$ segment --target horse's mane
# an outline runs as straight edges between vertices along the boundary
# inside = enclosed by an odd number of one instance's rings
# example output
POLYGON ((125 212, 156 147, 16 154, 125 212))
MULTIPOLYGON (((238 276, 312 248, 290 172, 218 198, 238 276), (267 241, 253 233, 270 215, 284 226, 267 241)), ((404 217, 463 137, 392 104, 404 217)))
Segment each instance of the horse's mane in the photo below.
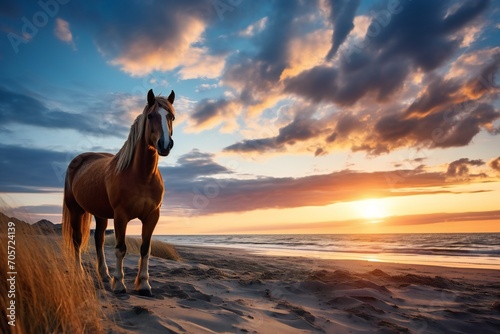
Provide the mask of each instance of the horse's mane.
POLYGON ((116 172, 120 172, 126 169, 130 164, 132 160, 135 147, 143 135, 145 126, 145 121, 148 109, 151 108, 154 110, 156 109, 158 105, 166 109, 171 111, 175 117, 175 110, 173 106, 167 99, 162 96, 157 96, 156 99, 155 104, 151 107, 147 105, 146 106, 141 114, 137 117, 132 125, 128 138, 122 147, 118 152, 113 158, 116 166, 116 172))
POLYGON ((135 147, 137 143, 143 135, 144 130, 145 116, 144 118, 144 112, 137 117, 131 127, 129 135, 123 146, 113 158, 116 164, 116 172, 120 172, 127 168, 132 160, 135 147))

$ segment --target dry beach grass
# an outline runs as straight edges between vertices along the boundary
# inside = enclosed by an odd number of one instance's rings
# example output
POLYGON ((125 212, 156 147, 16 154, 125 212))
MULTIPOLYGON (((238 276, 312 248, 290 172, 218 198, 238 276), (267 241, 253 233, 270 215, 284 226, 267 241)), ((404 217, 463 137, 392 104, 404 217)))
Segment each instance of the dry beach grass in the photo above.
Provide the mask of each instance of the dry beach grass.
MULTIPOLYGON (((11 286, 4 283, 0 285, 0 304, 3 311, 1 325, 3 333, 71 333, 102 332, 102 312, 96 297, 94 283, 89 274, 78 272, 74 265, 74 261, 63 255, 60 238, 56 235, 50 236, 40 234, 33 230, 17 226, 15 237, 15 310, 15 326, 9 326, 7 322, 14 318, 7 318, 6 311, 11 299, 8 293, 11 286)), ((0 264, 0 280, 5 283, 10 276, 6 273, 13 271, 7 267, 8 244, 7 231, 7 222, 3 218, 0 224, 0 264)))

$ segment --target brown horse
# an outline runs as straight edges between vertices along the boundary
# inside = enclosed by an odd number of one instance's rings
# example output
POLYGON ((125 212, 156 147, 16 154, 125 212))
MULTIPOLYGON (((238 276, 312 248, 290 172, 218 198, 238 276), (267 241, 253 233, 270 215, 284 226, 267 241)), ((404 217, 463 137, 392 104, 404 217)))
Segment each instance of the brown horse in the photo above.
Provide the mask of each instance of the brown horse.
POLYGON ((108 281, 109 274, 104 255, 104 237, 109 217, 114 219, 116 268, 112 282, 112 286, 115 293, 127 292, 124 282, 123 261, 126 251, 125 236, 127 223, 132 219, 139 218, 142 223, 142 241, 138 272, 135 282, 136 290, 143 295, 151 296, 151 287, 149 283, 148 265, 151 236, 159 218, 164 189, 164 184, 158 168, 159 155, 167 156, 173 147, 172 132, 172 123, 175 117, 173 104, 175 96, 173 90, 168 98, 157 96, 150 90, 147 96, 147 104, 142 113, 136 119, 132 126, 127 140, 116 155, 105 153, 83 153, 72 160, 67 170, 65 182, 62 221, 64 239, 68 249, 72 249, 76 256, 77 265, 81 267, 81 249, 86 247, 90 232, 91 214, 95 217, 96 225, 95 238, 98 272, 103 281, 108 281))

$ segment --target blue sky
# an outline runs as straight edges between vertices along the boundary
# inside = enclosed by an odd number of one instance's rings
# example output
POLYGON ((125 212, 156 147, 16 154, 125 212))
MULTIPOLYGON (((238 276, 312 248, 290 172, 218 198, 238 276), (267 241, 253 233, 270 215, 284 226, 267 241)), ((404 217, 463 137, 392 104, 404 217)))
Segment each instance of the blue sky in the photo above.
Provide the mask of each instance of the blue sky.
MULTIPOLYGON (((370 208, 365 199, 377 198, 386 206, 384 216, 426 215, 421 224, 415 223, 413 231, 438 230, 439 220, 428 219, 429 214, 464 212, 464 217, 478 217, 477 231, 489 230, 498 222, 500 118, 499 102, 500 26, 500 7, 496 1, 480 0, 444 1, 355 0, 271 1, 228 0, 85 2, 61 0, 3 2, 0 6, 0 113, 0 190, 3 207, 32 221, 45 218, 60 222, 64 171, 71 158, 84 151, 117 152, 125 140, 133 119, 143 110, 148 89, 167 96, 172 88, 176 93, 175 147, 169 157, 159 160, 167 188, 159 228, 164 233, 300 232, 314 225, 310 232, 357 232, 370 208), (412 203, 421 203, 417 210, 412 203)), ((408 225, 392 222, 360 231, 371 232, 405 231, 408 225)), ((466 225, 460 225, 454 230, 463 231, 466 225)))

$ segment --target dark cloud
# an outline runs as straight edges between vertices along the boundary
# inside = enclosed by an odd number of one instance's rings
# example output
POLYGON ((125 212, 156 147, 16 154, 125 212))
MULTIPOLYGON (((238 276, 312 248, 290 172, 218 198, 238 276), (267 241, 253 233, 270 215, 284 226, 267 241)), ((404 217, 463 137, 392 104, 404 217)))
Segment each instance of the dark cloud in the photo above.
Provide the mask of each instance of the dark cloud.
POLYGON ((486 64, 477 76, 469 81, 466 86, 469 90, 472 96, 480 96, 485 95, 490 92, 498 90, 499 86, 496 79, 499 74, 500 68, 500 52, 496 52, 486 64))
POLYGON ((323 175, 318 175, 296 178, 286 178, 264 177, 249 180, 232 178, 222 180, 214 178, 207 178, 193 182, 190 192, 174 191, 166 197, 173 201, 180 207, 194 215, 209 214, 227 212, 241 212, 259 209, 284 208, 290 208, 306 206, 321 206, 341 202, 359 200, 367 196, 378 197, 405 196, 427 194, 454 193, 448 190, 425 189, 455 184, 451 181, 446 181, 446 173, 434 173, 422 171, 423 170, 401 170, 393 172, 376 172, 368 173, 364 172, 344 171, 323 175), (393 173, 397 173, 397 183, 395 181, 393 173))
POLYGON ((317 137, 321 132, 321 125, 319 121, 299 114, 295 118, 291 123, 279 129, 278 135, 274 137, 251 140, 244 140, 224 148, 224 151, 229 152, 238 152, 242 153, 247 152, 254 152, 277 151, 282 149, 287 145, 293 145, 297 142, 302 142, 317 137))
POLYGON ((411 72, 419 69, 428 72, 440 66, 457 51, 462 39, 457 32, 464 28, 485 11, 490 1, 464 1, 453 14, 447 14, 456 3, 449 1, 426 1, 403 1, 398 11, 392 14, 385 8, 390 8, 387 2, 382 2, 383 6, 372 12, 372 21, 362 42, 354 43, 343 54, 338 65, 332 68, 324 65, 320 65, 286 81, 286 90, 314 101, 328 101, 344 105, 354 103, 367 94, 371 93, 380 101, 384 101, 401 86, 411 72))
POLYGON ((275 138, 264 138, 260 139, 244 140, 243 141, 233 144, 223 149, 226 152, 236 152, 240 153, 259 152, 274 151, 279 148, 275 138))
POLYGON ((463 37, 455 34, 485 11, 489 4, 490 0, 473 0, 463 1, 458 5, 453 1, 440 1, 425 0, 421 1, 402 1, 402 12, 389 16, 390 22, 384 27, 380 17, 375 16, 368 30, 366 38, 372 52, 379 53, 381 58, 391 61, 396 60, 401 57, 411 60, 413 64, 427 72, 436 68, 441 65, 458 49, 463 37), (449 13, 455 8, 455 12, 449 13))
POLYGON ((162 173, 168 181, 167 180, 167 185, 171 183, 178 183, 180 184, 198 179, 198 178, 209 177, 219 174, 232 174, 233 172, 227 168, 215 162, 213 154, 201 152, 197 149, 193 149, 192 151, 179 157, 175 166, 163 167, 159 167, 162 173))
POLYGON ((33 149, 14 146, 10 146, 0 145, 0 164, 2 173, 0 173, 0 192, 45 192, 49 188, 60 188, 64 186, 65 169, 71 160, 76 154, 52 151, 41 149, 33 149))
POLYGON ((494 170, 499 173, 500 173, 500 156, 489 161, 488 165, 494 170))
POLYGON ((376 123, 375 128, 377 133, 383 141, 394 142, 404 137, 413 132, 418 125, 418 122, 414 120, 408 120, 402 119, 397 115, 390 115, 382 118, 376 123))
POLYGON ((303 72, 297 76, 285 81, 286 91, 294 93, 300 96, 304 96, 316 103, 323 101, 334 101, 338 89, 337 78, 339 72, 337 68, 322 66, 317 66, 309 70, 303 72))
MULTIPOLYGON (((490 104, 498 95, 498 90, 495 85, 495 74, 498 70, 500 56, 494 53, 491 58, 475 72, 468 73, 466 79, 445 79, 432 73, 423 79, 422 92, 408 107, 400 106, 393 106, 376 113, 371 111, 372 104, 367 105, 368 110, 355 113, 344 111, 331 116, 326 116, 317 123, 321 124, 315 131, 319 140, 326 132, 325 145, 345 145, 355 151, 366 151, 372 155, 387 153, 394 149, 401 147, 423 146, 431 148, 440 147, 455 147, 468 145, 481 130, 485 129, 492 134, 498 134, 500 130, 494 123, 500 118, 500 112, 490 104)), ((329 73, 334 79, 337 73, 335 68, 321 69, 317 67, 303 73, 289 81, 288 89, 299 89, 304 88, 314 102, 322 101, 323 93, 330 89, 330 94, 325 98, 337 100, 337 89, 329 86, 333 81, 326 79, 329 73), (324 81, 316 91, 316 85, 308 80, 317 77, 324 81), (304 81, 300 78, 305 75, 304 81)), ((267 138, 263 139, 245 140, 229 147, 227 151, 238 151, 245 152, 252 151, 263 152, 276 149, 276 138, 267 138)), ((362 88, 355 94, 359 94, 367 84, 362 82, 357 86, 362 88)), ((385 85, 381 83, 376 90, 380 93, 385 85)), ((298 133, 302 130, 295 126, 294 130, 298 133)), ((353 92, 357 89, 353 86, 353 92)), ((347 88, 343 88, 344 94, 347 88)))
POLYGON ((384 225, 393 226, 401 226, 416 225, 431 224, 449 222, 479 221, 486 220, 498 220, 500 217, 500 211, 484 211, 482 212, 470 212, 448 213, 439 213, 419 215, 399 216, 390 217, 384 219, 384 225))
POLYGON ((195 128, 204 128, 211 127, 218 124, 231 122, 235 120, 241 108, 236 102, 222 98, 218 100, 204 99, 199 101, 195 106, 193 112, 190 116, 192 122, 195 128))
POLYGON ((348 35, 354 27, 353 21, 355 16, 355 14, 361 0, 329 0, 330 10, 330 19, 333 25, 332 46, 330 50, 327 55, 327 59, 330 60, 336 53, 341 44, 343 43, 348 35))
POLYGON ((283 2, 274 2, 269 15, 268 23, 263 31, 252 39, 252 43, 256 46, 256 52, 241 52, 229 59, 223 77, 223 83, 238 89, 240 101, 249 106, 259 104, 271 95, 280 93, 279 83, 283 72, 290 63, 289 54, 289 44, 292 39, 306 34, 314 29, 314 24, 304 19, 308 15, 315 13, 318 7, 318 1, 303 2, 294 0, 283 2))
POLYGON ((396 91, 402 87, 402 83, 410 72, 411 66, 407 60, 402 60, 398 62, 388 62, 384 59, 378 59, 376 57, 370 58, 357 69, 352 71, 346 67, 344 68, 330 67, 326 65, 321 65, 313 68, 285 81, 285 91, 301 96, 316 102, 324 101, 345 106, 354 104, 360 99, 366 95, 371 94, 379 101, 385 101, 396 91))
MULTIPOLYGON (((318 145, 324 151, 330 146, 350 147, 354 151, 366 151, 374 156, 401 147, 452 147, 468 145, 483 128, 494 134, 500 133, 500 129, 494 127, 494 123, 499 117, 499 112, 491 105, 498 93, 495 82, 495 76, 498 72, 500 57, 493 49, 491 58, 486 60, 480 71, 472 70, 457 77, 444 75, 435 71, 456 55, 464 38, 464 32, 477 24, 492 1, 486 0, 467 0, 462 2, 425 0, 421 1, 402 1, 396 6, 390 1, 380 1, 370 10, 371 23, 363 39, 352 38, 333 62, 320 64, 279 82, 273 73, 280 72, 287 60, 281 50, 274 54, 280 56, 275 58, 268 57, 241 63, 227 70, 225 79, 230 83, 245 81, 240 98, 249 105, 261 102, 262 98, 255 98, 255 91, 274 95, 281 82, 285 93, 290 93, 307 99, 316 105, 333 104, 346 110, 334 116, 322 116, 321 125, 314 129, 317 137, 324 138, 326 146, 318 145), (403 103, 394 96, 409 84, 415 86, 414 102, 407 102, 412 95, 406 96, 403 103), (409 81, 416 72, 424 77, 419 85, 409 81), (357 109, 356 114, 350 113, 348 109, 357 109), (267 71, 257 70, 257 64, 267 71)), ((309 133, 309 124, 303 124, 304 130, 298 124, 290 123, 280 129, 280 135, 273 137, 243 140, 226 148, 229 152, 249 152, 286 151, 286 141, 280 139, 281 132, 293 128, 294 134, 309 133)), ((331 1, 331 18, 335 28, 330 52, 335 53, 352 28, 352 18, 358 6, 358 2, 331 1)), ((304 140, 310 140, 315 136, 304 136, 304 140)), ((270 27, 267 33, 274 31, 270 27)))
POLYGON ((446 175, 450 177, 465 177, 469 176, 469 166, 481 166, 485 164, 483 160, 479 159, 473 160, 471 160, 467 158, 462 158, 457 160, 450 163, 447 170, 446 175))
POLYGON ((25 124, 53 128, 69 128, 76 129, 80 127, 90 127, 90 122, 80 115, 67 113, 57 110, 51 110, 38 100, 30 96, 5 90, 0 87, 0 120, 3 124, 14 123, 25 124))
POLYGON ((439 147, 443 148, 464 146, 469 144, 474 137, 480 132, 482 128, 489 128, 493 126, 493 122, 500 118, 500 112, 494 110, 492 106, 476 102, 472 102, 470 108, 464 108, 463 105, 453 105, 422 117, 420 118, 406 118, 400 114, 385 116, 378 121, 375 126, 375 132, 372 137, 366 141, 368 151, 373 154, 378 154, 382 152, 388 152, 396 148, 403 146, 413 146, 424 145, 431 148, 439 147))
POLYGON ((128 129, 128 125, 118 124, 114 121, 111 122, 111 118, 115 118, 119 121, 123 120, 125 116, 121 110, 115 110, 106 115, 98 111, 107 109, 94 108, 90 105, 86 106, 88 112, 84 114, 68 112, 48 107, 47 105, 36 97, 23 93, 13 92, 0 87, 0 122, 4 125, 16 123, 29 125, 53 129, 72 129, 80 132, 84 134, 105 135, 112 135, 117 136, 122 135, 128 129))
POLYGON ((407 109, 407 114, 412 115, 413 113, 420 114, 425 114, 433 112, 437 107, 441 107, 448 104, 454 100, 453 95, 461 89, 461 84, 454 80, 445 80, 441 77, 436 76, 423 90, 420 97, 415 100, 407 109))
MULTIPOLYGON (((0 192, 45 192, 49 188, 62 188, 67 167, 70 162, 78 153, 72 152, 61 152, 42 149, 34 149, 15 146, 0 145, 0 179, 0 192)), ((195 149, 179 158, 175 166, 159 167, 165 177, 167 186, 171 184, 182 191, 191 190, 191 182, 200 178, 209 177, 218 174, 232 174, 232 171, 214 162, 212 154, 201 152, 195 149)))

